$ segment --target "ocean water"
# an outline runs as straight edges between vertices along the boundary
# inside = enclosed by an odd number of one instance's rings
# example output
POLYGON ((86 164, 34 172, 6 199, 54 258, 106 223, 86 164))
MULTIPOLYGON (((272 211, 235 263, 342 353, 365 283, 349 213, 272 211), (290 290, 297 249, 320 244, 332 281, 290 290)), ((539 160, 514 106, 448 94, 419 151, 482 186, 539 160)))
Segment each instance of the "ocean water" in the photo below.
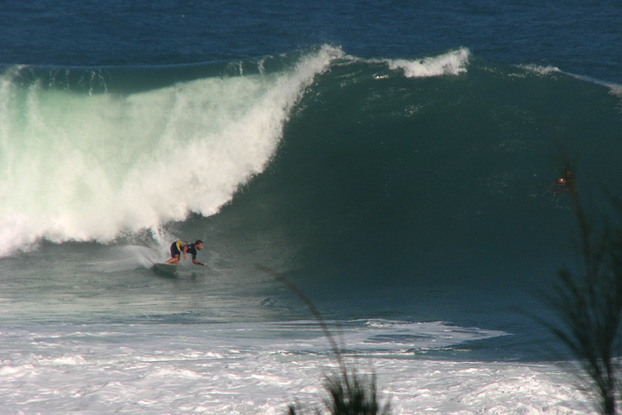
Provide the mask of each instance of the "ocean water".
POLYGON ((395 414, 595 414, 589 398, 576 389, 574 379, 559 363, 567 355, 528 314, 549 317, 543 299, 536 294, 549 288, 561 266, 577 266, 576 226, 567 196, 546 191, 559 175, 564 152, 576 162, 578 187, 596 210, 602 201, 602 185, 617 192, 622 169, 622 5, 612 1, 504 2, 216 2, 7 2, 0 4, 0 274, 0 414, 130 413, 283 414, 291 402, 321 402, 323 377, 338 367, 329 344, 305 303, 257 265, 275 270, 297 285, 314 302, 338 340, 347 363, 363 374, 376 375, 381 398, 390 400, 395 414), (200 268, 185 260, 175 276, 157 275, 150 267, 168 258, 168 246, 177 239, 205 241, 200 268))

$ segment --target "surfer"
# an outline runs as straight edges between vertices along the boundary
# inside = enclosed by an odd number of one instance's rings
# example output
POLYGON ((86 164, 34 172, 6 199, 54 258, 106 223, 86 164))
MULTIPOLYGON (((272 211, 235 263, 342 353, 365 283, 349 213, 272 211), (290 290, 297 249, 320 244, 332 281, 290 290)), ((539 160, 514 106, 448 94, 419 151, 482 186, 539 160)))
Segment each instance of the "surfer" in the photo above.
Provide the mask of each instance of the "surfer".
POLYGON ((548 187, 547 192, 551 192, 552 191, 554 195, 562 194, 568 192, 572 193, 576 192, 575 181, 571 171, 567 170, 564 175, 554 182, 548 187))
POLYGON ((192 262, 196 265, 204 265, 204 263, 200 262, 196 259, 197 251, 203 250, 204 244, 201 240, 198 240, 194 243, 190 243, 179 240, 173 243, 170 248, 171 256, 172 258, 165 262, 168 264, 178 265, 180 261, 180 255, 183 253, 184 260, 187 260, 187 255, 189 252, 192 256, 192 262))

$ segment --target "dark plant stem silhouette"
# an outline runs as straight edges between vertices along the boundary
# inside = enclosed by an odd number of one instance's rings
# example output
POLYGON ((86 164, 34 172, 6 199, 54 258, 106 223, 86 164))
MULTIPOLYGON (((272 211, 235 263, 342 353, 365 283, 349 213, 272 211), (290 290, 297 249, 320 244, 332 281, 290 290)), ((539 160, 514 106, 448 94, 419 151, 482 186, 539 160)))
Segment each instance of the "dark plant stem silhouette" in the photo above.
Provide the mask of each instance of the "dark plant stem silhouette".
MULTIPOLYGON (((340 349, 321 314, 306 294, 290 281, 272 269, 261 265, 255 265, 255 268, 272 276, 291 290, 305 303, 316 319, 329 343, 340 368, 339 373, 327 376, 324 385, 329 397, 323 403, 331 415, 390 415, 390 405, 387 403, 383 405, 378 402, 375 376, 368 382, 364 382, 355 370, 348 369, 340 349)), ((291 404, 288 409, 288 415, 296 415, 299 410, 296 405, 291 404)), ((316 410, 317 415, 321 414, 320 410, 316 410)))
MULTIPOLYGON (((581 369, 580 379, 584 387, 596 396, 600 413, 608 415, 617 415, 621 392, 619 355, 621 351, 620 325, 622 321, 622 229, 617 222, 604 221, 597 227, 588 215, 574 183, 568 191, 579 229, 581 253, 581 265, 579 275, 575 275, 568 269, 564 269, 559 272, 559 278, 550 297, 550 303, 559 319, 559 323, 544 322, 545 326, 566 346, 578 361, 581 369)), ((611 198, 612 206, 616 207, 618 215, 622 215, 619 200, 611 198)), ((565 157, 565 171, 575 171, 565 157)))

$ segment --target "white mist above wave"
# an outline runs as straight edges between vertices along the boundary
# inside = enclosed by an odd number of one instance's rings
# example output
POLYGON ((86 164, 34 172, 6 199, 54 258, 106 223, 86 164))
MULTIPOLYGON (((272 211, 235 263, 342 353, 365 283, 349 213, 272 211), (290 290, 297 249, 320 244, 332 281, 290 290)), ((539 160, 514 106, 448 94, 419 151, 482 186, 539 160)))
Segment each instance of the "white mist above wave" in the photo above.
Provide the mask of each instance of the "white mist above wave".
POLYGON ((413 60, 397 59, 388 61, 389 68, 392 70, 399 70, 403 71, 405 76, 409 78, 418 78, 433 77, 447 75, 458 75, 467 71, 466 67, 468 63, 470 55, 470 51, 464 47, 441 55, 422 59, 413 60))
POLYGON ((38 83, 26 88, 13 80, 22 68, 17 67, 0 77, 0 257, 44 238, 54 242, 91 240, 110 241, 121 232, 155 228, 168 221, 185 219, 191 211, 206 216, 216 213, 250 177, 262 171, 277 147, 282 134, 282 128, 293 106, 316 75, 324 71, 333 59, 343 56, 339 49, 325 47, 300 59, 295 68, 283 73, 202 79, 147 92, 124 95, 109 94, 91 95, 47 88, 38 83))

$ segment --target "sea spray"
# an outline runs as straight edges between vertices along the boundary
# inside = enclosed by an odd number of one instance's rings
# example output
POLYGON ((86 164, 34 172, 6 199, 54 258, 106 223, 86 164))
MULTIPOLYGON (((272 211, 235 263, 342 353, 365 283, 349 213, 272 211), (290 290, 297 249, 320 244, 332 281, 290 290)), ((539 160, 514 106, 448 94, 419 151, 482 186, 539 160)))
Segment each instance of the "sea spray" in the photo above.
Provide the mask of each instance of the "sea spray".
POLYGON ((420 59, 412 60, 403 59, 389 60, 387 62, 391 70, 402 70, 405 76, 409 78, 421 78, 448 75, 458 75, 467 71, 467 67, 470 55, 470 51, 465 48, 461 48, 437 56, 420 59))

